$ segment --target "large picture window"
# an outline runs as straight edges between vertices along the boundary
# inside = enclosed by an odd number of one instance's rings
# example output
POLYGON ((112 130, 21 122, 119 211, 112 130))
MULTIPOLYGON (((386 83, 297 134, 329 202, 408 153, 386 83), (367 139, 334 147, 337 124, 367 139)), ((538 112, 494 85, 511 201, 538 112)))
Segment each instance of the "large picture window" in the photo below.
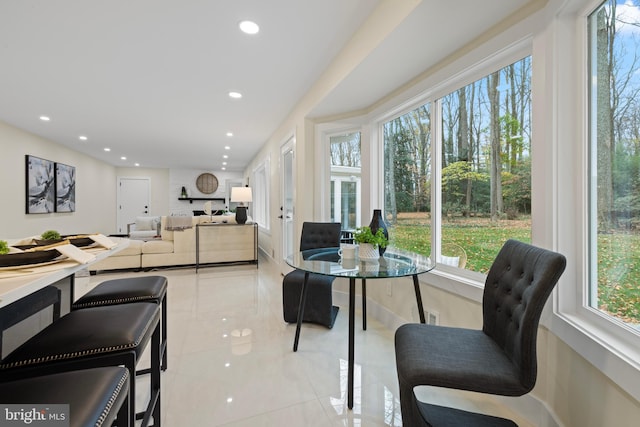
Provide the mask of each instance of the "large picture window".
POLYGON ((589 251, 590 276, 587 302, 591 308, 628 324, 635 325, 640 323, 640 108, 637 98, 640 93, 640 10, 635 2, 610 0, 605 2, 589 16, 589 22, 590 127, 590 210, 590 240, 589 251))
POLYGON ((531 237, 531 168, 530 93, 531 59, 527 57, 470 84, 383 124, 384 150, 384 183, 385 215, 392 228, 392 245, 432 256, 440 263, 481 273, 486 273, 502 245, 509 237, 530 243, 531 237), (433 117, 441 117, 439 125, 433 129, 433 117), (431 197, 434 187, 440 197, 431 197), (432 179, 438 180, 437 187, 432 184, 432 179))

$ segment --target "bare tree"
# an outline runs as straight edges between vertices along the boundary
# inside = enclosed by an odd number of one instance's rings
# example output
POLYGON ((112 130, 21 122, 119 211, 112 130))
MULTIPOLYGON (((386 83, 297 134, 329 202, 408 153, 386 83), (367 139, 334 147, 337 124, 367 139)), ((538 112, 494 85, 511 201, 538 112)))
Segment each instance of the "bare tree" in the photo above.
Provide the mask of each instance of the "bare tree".
POLYGON ((500 79, 500 72, 498 71, 489 75, 487 88, 490 105, 490 168, 491 206, 490 210, 491 220, 495 221, 499 219, 503 211, 503 206, 501 176, 502 165, 501 158, 500 118, 499 94, 497 89, 500 79))
POLYGON ((613 152, 613 108, 611 96, 611 90, 613 83, 613 46, 615 35, 615 1, 609 1, 610 8, 603 7, 597 12, 596 23, 596 55, 597 81, 603 83, 597 85, 596 101, 598 121, 597 132, 597 209, 600 226, 604 230, 610 230, 612 226, 613 194, 612 168, 613 152))

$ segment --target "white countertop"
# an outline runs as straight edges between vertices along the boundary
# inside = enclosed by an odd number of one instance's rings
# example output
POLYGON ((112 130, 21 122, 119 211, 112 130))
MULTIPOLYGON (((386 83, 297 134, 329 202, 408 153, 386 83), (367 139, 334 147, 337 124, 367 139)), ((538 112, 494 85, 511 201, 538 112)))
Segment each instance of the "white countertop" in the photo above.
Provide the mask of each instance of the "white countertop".
POLYGON ((109 237, 118 244, 111 249, 99 247, 86 249, 86 251, 96 255, 95 260, 89 263, 83 264, 69 260, 64 260, 46 265, 26 267, 19 269, 9 269, 0 271, 0 308, 12 303, 38 290, 67 277, 80 270, 84 269, 91 264, 107 257, 126 248, 130 244, 128 239, 109 237))

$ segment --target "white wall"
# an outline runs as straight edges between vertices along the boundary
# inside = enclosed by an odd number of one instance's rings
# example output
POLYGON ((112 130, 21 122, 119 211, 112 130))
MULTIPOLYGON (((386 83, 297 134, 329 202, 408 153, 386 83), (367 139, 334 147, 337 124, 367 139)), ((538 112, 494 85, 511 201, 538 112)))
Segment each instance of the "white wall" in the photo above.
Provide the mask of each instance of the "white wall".
POLYGON ((0 164, 0 198, 2 205, 0 212, 0 238, 6 240, 41 234, 45 230, 54 229, 63 234, 74 234, 99 232, 108 233, 115 229, 114 207, 116 202, 116 173, 114 167, 95 159, 16 128, 0 121, 0 145, 1 149, 0 164), (26 195, 25 168, 25 158, 27 154, 76 167, 76 211, 71 213, 25 214, 26 195))
MULTIPOLYGON (((185 169, 170 169, 168 190, 169 202, 169 213, 175 215, 191 215, 193 210, 203 210, 204 201, 190 201, 178 200, 183 186, 187 191, 188 197, 199 198, 224 198, 228 203, 230 195, 227 192, 227 183, 236 182, 240 184, 244 182, 242 173, 236 172, 201 170, 185 169), (203 173, 212 173, 218 180, 218 188, 213 194, 203 194, 197 189, 196 182, 198 176, 203 173)), ((225 202, 219 201, 212 201, 212 209, 221 209, 225 207, 225 202)))

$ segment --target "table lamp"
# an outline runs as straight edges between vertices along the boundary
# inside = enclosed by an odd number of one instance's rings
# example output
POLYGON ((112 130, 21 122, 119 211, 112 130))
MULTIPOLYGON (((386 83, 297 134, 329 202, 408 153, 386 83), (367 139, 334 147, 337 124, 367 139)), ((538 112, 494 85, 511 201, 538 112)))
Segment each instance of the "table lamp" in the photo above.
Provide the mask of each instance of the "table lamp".
POLYGON ((239 224, 245 224, 247 220, 247 206, 244 204, 247 203, 252 202, 252 189, 247 186, 245 187, 233 187, 231 190, 231 202, 238 202, 239 204, 236 208, 236 222, 239 224))

